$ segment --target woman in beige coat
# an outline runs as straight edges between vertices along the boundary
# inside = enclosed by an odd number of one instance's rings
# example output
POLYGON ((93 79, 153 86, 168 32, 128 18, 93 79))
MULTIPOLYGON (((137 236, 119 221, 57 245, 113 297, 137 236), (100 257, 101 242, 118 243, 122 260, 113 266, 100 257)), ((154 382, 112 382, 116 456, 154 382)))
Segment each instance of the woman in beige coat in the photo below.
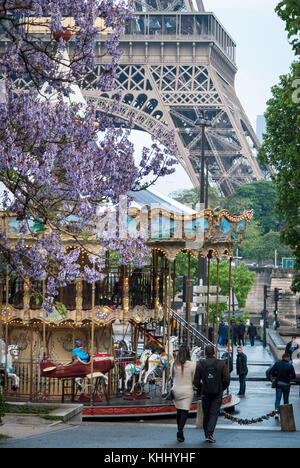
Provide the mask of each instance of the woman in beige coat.
POLYGON ((178 442, 184 442, 184 438, 183 431, 193 399, 193 383, 196 367, 196 363, 191 362, 189 349, 186 345, 182 345, 179 349, 172 371, 173 384, 172 388, 174 395, 174 400, 177 411, 177 423, 178 427, 177 438, 178 442))

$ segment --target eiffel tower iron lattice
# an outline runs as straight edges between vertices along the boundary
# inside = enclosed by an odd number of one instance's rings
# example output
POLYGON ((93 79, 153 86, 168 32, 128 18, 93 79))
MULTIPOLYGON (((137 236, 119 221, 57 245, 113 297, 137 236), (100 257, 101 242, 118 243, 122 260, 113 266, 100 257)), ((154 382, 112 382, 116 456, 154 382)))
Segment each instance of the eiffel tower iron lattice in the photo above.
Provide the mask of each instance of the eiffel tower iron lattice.
MULTIPOLYGON (((161 128, 166 132, 174 130, 181 163, 195 186, 199 186, 199 171, 201 152, 201 131, 194 123, 203 110, 212 123, 212 127, 206 129, 205 154, 209 169, 210 184, 217 184, 225 195, 235 192, 237 186, 264 178, 268 172, 267 167, 260 167, 256 159, 256 153, 260 143, 250 123, 236 94, 234 85, 237 68, 235 61, 236 44, 220 23, 214 14, 205 12, 202 0, 135 0, 136 16, 127 26, 120 45, 124 51, 116 87, 122 91, 122 99, 119 110, 114 112, 117 117, 134 120, 136 128, 154 134, 161 128)), ((82 85, 86 99, 94 103, 100 111, 112 109, 112 97, 114 93, 98 93, 94 86, 97 77, 105 63, 105 59, 99 59, 99 66, 87 76, 82 85)), ((105 38, 98 38, 98 57, 102 55, 105 38)))
MULTIPOLYGON (((235 89, 235 78, 237 71, 235 58, 236 44, 213 13, 205 11, 202 0, 134 0, 135 11, 133 19, 127 23, 125 33, 122 37, 120 47, 124 52, 118 72, 115 91, 103 93, 97 87, 97 80, 109 60, 105 55, 105 43, 107 36, 99 34, 96 40, 96 67, 88 72, 80 84, 85 99, 95 105, 99 112, 107 112, 123 120, 133 120, 136 129, 140 129, 153 135, 160 133, 161 138, 173 131, 178 149, 179 160, 195 187, 199 186, 199 174, 202 145, 202 131, 195 123, 203 111, 212 124, 205 132, 205 157, 208 164, 210 185, 217 185, 225 195, 233 193, 238 186, 265 178, 272 169, 258 164, 256 156, 260 143, 238 98, 235 89), (119 107, 115 105, 114 95, 120 90, 122 95, 119 107)), ((68 45, 72 55, 72 40, 68 45)))

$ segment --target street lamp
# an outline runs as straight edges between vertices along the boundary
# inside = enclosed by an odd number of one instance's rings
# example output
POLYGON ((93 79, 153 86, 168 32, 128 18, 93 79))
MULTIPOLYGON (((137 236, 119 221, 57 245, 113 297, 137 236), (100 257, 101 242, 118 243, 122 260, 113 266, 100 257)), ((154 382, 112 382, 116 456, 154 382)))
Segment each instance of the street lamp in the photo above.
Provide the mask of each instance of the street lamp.
MULTIPOLYGON (((205 117, 204 111, 201 111, 199 116, 194 123, 195 126, 200 126, 202 130, 201 143, 201 161, 199 178, 200 186, 199 199, 200 197, 200 210, 203 205, 206 209, 208 206, 208 164, 206 168, 207 170, 206 186, 206 195, 205 192, 205 127, 211 127, 212 125, 211 121, 205 117)), ((198 261, 198 282, 200 285, 200 279, 202 279, 202 284, 205 285, 206 283, 206 262, 205 258, 201 257, 199 252, 198 261)))

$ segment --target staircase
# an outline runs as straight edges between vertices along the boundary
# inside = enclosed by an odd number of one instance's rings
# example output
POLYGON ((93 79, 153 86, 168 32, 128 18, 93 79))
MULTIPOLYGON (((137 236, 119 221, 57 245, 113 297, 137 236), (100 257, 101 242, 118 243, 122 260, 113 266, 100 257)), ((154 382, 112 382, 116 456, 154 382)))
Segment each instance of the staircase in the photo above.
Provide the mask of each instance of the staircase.
MULTIPOLYGON (((211 342, 201 333, 194 327, 188 324, 185 319, 173 310, 168 307, 168 312, 171 325, 170 330, 170 334, 173 336, 178 336, 178 344, 180 345, 189 341, 189 345, 190 349, 197 347, 201 348, 202 351, 204 351, 206 345, 210 345, 216 348, 214 344, 211 342)), ((148 330, 142 325, 137 323, 132 319, 128 322, 134 326, 139 333, 147 338, 147 339, 161 348, 165 348, 162 337, 160 335, 159 337, 152 333, 148 330)))

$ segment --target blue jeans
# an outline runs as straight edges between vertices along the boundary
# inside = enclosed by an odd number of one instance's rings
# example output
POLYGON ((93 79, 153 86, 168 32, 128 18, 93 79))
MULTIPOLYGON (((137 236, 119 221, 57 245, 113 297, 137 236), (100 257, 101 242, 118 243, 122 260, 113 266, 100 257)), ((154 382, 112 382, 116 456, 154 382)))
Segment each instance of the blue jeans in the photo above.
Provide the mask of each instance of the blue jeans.
POLYGON ((275 409, 277 409, 279 408, 282 397, 283 395, 284 404, 289 404, 290 385, 287 385, 283 386, 278 386, 276 389, 276 394, 275 409))
POLYGON ((252 347, 255 345, 255 337, 254 336, 250 336, 250 343, 252 347))
POLYGON ((239 379, 240 385, 239 395, 244 395, 246 390, 246 375, 239 375, 239 379))

